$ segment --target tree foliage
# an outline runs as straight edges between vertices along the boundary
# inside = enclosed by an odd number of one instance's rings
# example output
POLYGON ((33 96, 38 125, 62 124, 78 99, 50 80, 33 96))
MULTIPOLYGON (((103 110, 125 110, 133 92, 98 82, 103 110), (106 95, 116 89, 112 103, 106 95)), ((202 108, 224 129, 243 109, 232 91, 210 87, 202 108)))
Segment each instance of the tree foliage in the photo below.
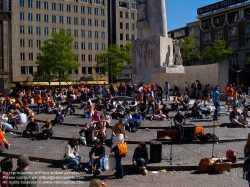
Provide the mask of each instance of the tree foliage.
POLYGON ((118 77, 122 76, 122 70, 125 68, 124 64, 126 60, 130 66, 132 63, 132 45, 131 43, 127 43, 122 47, 116 44, 112 44, 104 53, 99 53, 95 55, 96 66, 94 66, 95 71, 100 74, 108 76, 110 80, 109 81, 113 78, 117 79, 118 77))
POLYGON ((183 38, 184 42, 180 49, 181 51, 183 61, 183 65, 190 65, 194 58, 195 58, 193 54, 193 49, 195 48, 194 43, 194 38, 190 36, 188 36, 183 38))
POLYGON ((231 47, 227 47, 227 41, 218 39, 214 41, 209 49, 205 51, 203 51, 200 57, 203 62, 208 64, 219 63, 226 62, 226 60, 234 57, 234 53, 231 47))
POLYGON ((39 48, 41 52, 41 53, 37 55, 37 59, 36 64, 38 65, 37 70, 37 72, 33 75, 35 79, 45 80, 50 82, 51 81, 69 81, 72 79, 72 75, 70 71, 73 70, 78 69, 79 65, 78 60, 78 54, 74 53, 73 50, 73 41, 74 39, 72 35, 64 30, 59 33, 53 32, 50 39, 43 41, 43 44, 39 48))

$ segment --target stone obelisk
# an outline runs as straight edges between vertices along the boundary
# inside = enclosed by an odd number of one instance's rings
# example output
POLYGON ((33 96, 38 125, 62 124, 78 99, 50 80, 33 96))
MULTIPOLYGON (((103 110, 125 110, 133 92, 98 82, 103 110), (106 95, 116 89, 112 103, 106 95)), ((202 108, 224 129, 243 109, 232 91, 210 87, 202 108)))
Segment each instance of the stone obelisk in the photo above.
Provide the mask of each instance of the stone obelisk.
POLYGON ((137 0, 138 17, 137 24, 136 23, 137 31, 137 40, 132 42, 132 82, 136 84, 140 82, 144 84, 157 83, 156 74, 161 73, 166 73, 168 64, 172 62, 173 52, 173 48, 172 39, 168 38, 167 29, 166 11, 165 4, 165 0, 137 0))

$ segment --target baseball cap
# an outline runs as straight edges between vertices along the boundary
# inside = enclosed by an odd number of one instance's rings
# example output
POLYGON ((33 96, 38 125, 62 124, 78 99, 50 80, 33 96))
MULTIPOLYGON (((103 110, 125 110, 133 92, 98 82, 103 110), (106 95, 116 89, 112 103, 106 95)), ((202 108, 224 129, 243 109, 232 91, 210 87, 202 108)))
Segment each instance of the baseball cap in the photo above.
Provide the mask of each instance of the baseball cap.
POLYGON ((17 160, 17 164, 21 166, 26 165, 28 165, 30 161, 29 162, 29 157, 25 154, 21 154, 23 155, 18 156, 17 160))

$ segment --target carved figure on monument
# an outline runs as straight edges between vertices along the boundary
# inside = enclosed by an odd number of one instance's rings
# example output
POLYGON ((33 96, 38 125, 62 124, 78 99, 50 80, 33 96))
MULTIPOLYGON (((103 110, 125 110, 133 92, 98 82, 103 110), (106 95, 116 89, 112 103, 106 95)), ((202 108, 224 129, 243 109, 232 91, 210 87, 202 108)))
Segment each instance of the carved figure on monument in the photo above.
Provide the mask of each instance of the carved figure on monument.
POLYGON ((173 39, 173 44, 175 48, 174 54, 173 57, 173 65, 176 60, 176 65, 182 65, 183 60, 182 59, 180 49, 182 45, 184 42, 184 40, 183 39, 179 40, 175 39, 174 41, 173 39))
POLYGON ((137 21, 142 22, 140 21, 145 21, 146 19, 146 6, 145 1, 147 0, 137 0, 137 7, 138 13, 138 17, 137 21))
POLYGON ((127 60, 126 62, 125 60, 125 69, 130 69, 130 67, 127 60))

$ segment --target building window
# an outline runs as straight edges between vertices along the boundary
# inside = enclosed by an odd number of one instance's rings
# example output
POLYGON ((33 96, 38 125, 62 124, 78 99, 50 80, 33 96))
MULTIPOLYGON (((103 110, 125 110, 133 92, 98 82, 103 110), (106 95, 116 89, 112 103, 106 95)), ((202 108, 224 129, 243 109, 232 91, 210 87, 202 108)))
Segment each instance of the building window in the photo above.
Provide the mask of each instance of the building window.
POLYGON ((79 6, 75 5, 73 7, 75 13, 78 13, 78 7, 79 6))
POLYGON ((98 20, 95 20, 94 23, 97 28, 98 26, 98 20))
POLYGON ((81 30, 81 37, 84 38, 85 38, 85 30, 81 30))
POLYGON ((36 1, 36 8, 39 9, 42 7, 40 6, 41 2, 40 1, 36 1))
POLYGON ((44 15, 44 22, 48 22, 48 15, 44 15))
POLYGON ((128 18, 128 12, 125 12, 125 18, 128 18))
POLYGON ((64 19, 63 16, 60 16, 59 19, 59 23, 63 24, 64 23, 64 19))
POLYGON ((67 33, 70 34, 71 33, 71 29, 67 29, 67 33))
POLYGON ((119 1, 119 7, 128 8, 128 3, 127 2, 119 1))
POLYGON ((28 21, 32 21, 33 20, 32 17, 32 13, 28 13, 28 21))
POLYGON ((101 38, 104 39, 105 39, 105 32, 101 32, 101 38))
POLYGON ((229 65, 238 65, 238 54, 235 54, 234 58, 229 59, 229 65))
POLYGON ((91 14, 91 9, 92 11, 91 7, 88 7, 88 14, 91 14))
POLYGON ((29 53, 29 60, 32 60, 33 62, 33 53, 29 53))
POLYGON ((40 47, 41 45, 41 40, 37 40, 36 43, 37 43, 37 47, 40 47))
POLYGON ((52 15, 52 23, 56 23, 56 16, 54 15, 52 15))
POLYGON ((103 20, 101 20, 101 27, 105 27, 105 21, 103 20))
POLYGON ((44 2, 44 9, 48 10, 48 2, 44 2))
POLYGON ((123 29, 123 24, 124 23, 120 22, 120 29, 123 29))
POLYGON ((96 4, 99 4, 104 5, 104 0, 94 0, 95 5, 96 4))
POLYGON ((95 50, 99 50, 98 47, 98 43, 95 43, 95 50))
POLYGON ((78 49, 78 42, 74 42, 74 49, 78 49))
POLYGON ((85 25, 85 19, 83 18, 81 18, 81 25, 85 25))
POLYGON ((232 41, 230 41, 228 42, 229 46, 230 47, 234 50, 237 50, 238 48, 238 41, 236 40, 232 41))
POLYGON ((60 3, 59 6, 59 10, 62 11, 63 11, 64 7, 64 5, 60 3))
POLYGON ((92 62, 92 55, 88 55, 88 61, 91 62, 92 62))
POLYGON ((229 34, 228 32, 229 36, 234 36, 238 34, 238 30, 237 26, 231 26, 233 27, 229 27, 229 34))
POLYGON ((201 23, 201 27, 204 29, 209 29, 211 26, 211 19, 209 18, 210 19, 203 20, 201 23))
POLYGON ((211 35, 210 32, 204 32, 203 35, 203 40, 206 41, 211 39, 211 35))
POLYGON ((126 34, 126 41, 129 41, 129 34, 126 34))
POLYGON ((223 15, 221 16, 215 17, 213 21, 213 25, 217 27, 219 26, 223 26, 225 22, 225 15, 223 15))
POLYGON ((85 62, 85 55, 83 53, 81 56, 81 61, 85 62))
POLYGON ((249 34, 250 32, 250 23, 247 23, 246 26, 246 33, 249 34))
MULTIPOLYGON (((88 72, 87 72, 88 74, 92 74, 92 67, 88 67, 88 72)), ((91 61, 92 61, 92 58, 91 58, 91 61)), ((92 56, 91 56, 92 57, 92 56)))
POLYGON ((126 23, 126 28, 128 31, 129 27, 129 23, 126 23))
POLYGON ((67 24, 71 24, 71 17, 67 17, 67 24))
POLYGON ((123 34, 121 32, 120 36, 120 40, 123 40, 123 34))
POLYGON ((25 47, 25 40, 24 39, 20 39, 20 47, 25 47))
POLYGON ((24 26, 20 26, 20 33, 23 34, 24 34, 24 26))
POLYGON ((32 8, 32 0, 27 0, 28 4, 28 8, 32 8))
POLYGON ((26 75, 33 74, 33 66, 21 66, 21 74, 22 74, 26 75))
POLYGON ((74 30, 74 37, 78 37, 78 30, 74 30))
MULTIPOLYGON (((86 74, 86 67, 82 67, 82 74, 86 74)), ((84 61, 85 61, 85 60, 84 59, 84 61)))
POLYGON ((49 31, 47 27, 45 27, 44 30, 44 35, 49 35, 49 31))
POLYGON ((56 32, 56 28, 52 28, 52 32, 56 32))
POLYGON ((67 12, 71 12, 71 5, 67 5, 67 12))
POLYGON ((28 40, 28 47, 33 47, 33 40, 28 40))
POLYGON ((227 17, 227 21, 229 24, 238 22, 239 18, 239 12, 238 11, 236 12, 228 13, 227 17))
POLYGON ((131 19, 135 19, 135 13, 131 13, 131 19))
POLYGON ((98 8, 94 8, 94 14, 97 15, 98 15, 98 8))
POLYGON ((105 16, 103 15, 105 15, 105 10, 103 9, 101 9, 101 15, 105 16))
POLYGON ((84 14, 85 12, 85 7, 83 6, 81 6, 81 13, 84 14))
POLYGON ((78 25, 78 18, 74 17, 74 24, 77 25, 78 25))
POLYGON ((123 13, 124 12, 120 11, 120 18, 123 18, 123 13))
POLYGON ((88 43, 88 50, 92 50, 92 43, 88 43))
POLYGON ((98 31, 95 31, 95 38, 98 38, 98 31))
POLYGON ((41 34, 41 28, 40 27, 36 27, 36 34, 39 35, 41 34))
POLYGON ((91 19, 88 19, 88 26, 91 26, 92 24, 92 23, 91 19))
POLYGON ((56 10, 56 3, 52 3, 52 10, 56 10))
POLYGON ((24 0, 20 0, 20 7, 24 7, 24 0))
POLYGON ((81 42, 81 49, 85 49, 85 42, 81 42))
POLYGON ((135 30, 135 24, 133 22, 131 25, 131 29, 134 30, 135 30))
POLYGON ((137 5, 135 3, 131 3, 131 9, 137 9, 137 5))
POLYGON ((225 37, 224 36, 224 34, 223 29, 219 29, 221 30, 215 30, 215 37, 216 39, 221 38, 225 37))
POLYGON ((135 38, 135 37, 132 33, 131 38, 133 41, 135 38))
POLYGON ((20 12, 20 20, 24 20, 24 13, 22 12, 20 12))
POLYGON ((92 31, 88 31, 88 38, 92 38, 92 31))
POLYGON ((101 50, 105 51, 105 44, 102 43, 101 46, 101 50))
POLYGON ((206 44, 204 45, 203 46, 203 50, 206 51, 210 49, 211 45, 210 44, 206 44))
POLYGON ((25 58, 25 53, 20 53, 20 60, 23 60, 24 62, 25 58))
POLYGON ((41 21, 41 17, 40 14, 36 14, 36 21, 39 22, 41 21))
POLYGON ((28 34, 33 34, 33 30, 32 26, 28 26, 28 34))
POLYGON ((90 0, 81 0, 81 2, 91 3, 90 2, 90 0))

